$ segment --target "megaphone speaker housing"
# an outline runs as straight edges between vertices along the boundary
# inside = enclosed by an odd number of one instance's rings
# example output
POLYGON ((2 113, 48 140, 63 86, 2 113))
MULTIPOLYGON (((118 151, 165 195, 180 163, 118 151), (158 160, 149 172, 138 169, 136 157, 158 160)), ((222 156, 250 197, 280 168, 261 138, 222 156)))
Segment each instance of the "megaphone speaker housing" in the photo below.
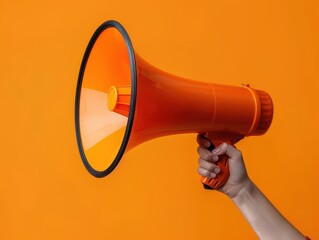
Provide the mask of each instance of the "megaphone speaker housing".
MULTIPOLYGON (((96 177, 102 177, 112 172, 122 158, 123 154, 138 145, 151 139, 167 135, 187 133, 203 133, 216 146, 223 142, 234 144, 246 136, 261 135, 265 133, 271 125, 273 114, 273 105, 270 96, 264 91, 253 89, 249 85, 231 86, 190 80, 167 73, 151 65, 134 52, 130 39, 124 28, 117 21, 107 21, 98 28, 90 41, 83 58, 79 76, 76 94, 75 115, 77 139, 80 153, 84 164, 89 172, 96 177)), ((202 179, 203 183, 216 188, 220 187, 228 178, 229 173, 227 157, 218 163, 222 171, 217 180, 202 179)))

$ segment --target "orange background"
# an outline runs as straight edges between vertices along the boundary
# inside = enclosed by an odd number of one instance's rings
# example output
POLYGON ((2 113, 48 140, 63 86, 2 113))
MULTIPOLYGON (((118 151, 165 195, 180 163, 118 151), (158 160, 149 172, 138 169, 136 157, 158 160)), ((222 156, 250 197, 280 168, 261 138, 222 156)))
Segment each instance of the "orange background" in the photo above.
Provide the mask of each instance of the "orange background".
POLYGON ((172 136, 153 140, 137 147, 127 154, 115 171, 106 178, 96 179, 86 171, 81 161, 77 148, 74 125, 74 109, 75 89, 81 60, 89 39, 97 27, 107 19, 116 19, 122 23, 130 35, 135 50, 150 63, 166 71, 185 77, 203 81, 236 85, 249 82, 254 88, 265 90, 272 96, 275 107, 274 121, 269 132, 265 136, 248 138, 237 144, 244 154, 250 176, 286 217, 304 233, 315 239, 319 238, 319 233, 315 217, 319 215, 318 135, 319 131, 318 95, 319 89, 319 57, 318 1, 277 0, 263 1, 176 1, 166 0, 150 2, 145 0, 125 1, 18 1, 0 0, 0 94, 1 116, 0 120, 1 146, 0 191, 0 239, 221 239, 258 239, 230 199, 217 192, 203 190, 196 171, 197 161, 195 134, 172 136))

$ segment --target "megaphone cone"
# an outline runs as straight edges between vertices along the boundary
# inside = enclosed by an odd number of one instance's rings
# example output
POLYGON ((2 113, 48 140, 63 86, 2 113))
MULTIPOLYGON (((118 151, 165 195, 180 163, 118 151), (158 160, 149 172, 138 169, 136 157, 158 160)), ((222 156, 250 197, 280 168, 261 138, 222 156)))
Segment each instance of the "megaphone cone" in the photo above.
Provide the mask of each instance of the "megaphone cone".
MULTIPOLYGON (((96 30, 85 52, 80 71, 76 93, 75 118, 78 145, 82 160, 88 171, 96 177, 104 177, 113 171, 125 153, 134 147, 142 143, 155 138, 167 135, 186 133, 204 133, 216 146, 224 141, 234 144, 246 136, 265 134, 271 124, 273 113, 273 105, 270 97, 266 92, 254 89, 247 85, 237 86, 232 86, 194 81, 169 74, 158 69, 145 61, 138 55, 134 51, 128 35, 123 27, 117 21, 107 21, 96 30)), ((218 188, 227 181, 229 174, 227 158, 218 162, 222 172, 217 179, 202 178, 202 182, 211 187, 218 188)))

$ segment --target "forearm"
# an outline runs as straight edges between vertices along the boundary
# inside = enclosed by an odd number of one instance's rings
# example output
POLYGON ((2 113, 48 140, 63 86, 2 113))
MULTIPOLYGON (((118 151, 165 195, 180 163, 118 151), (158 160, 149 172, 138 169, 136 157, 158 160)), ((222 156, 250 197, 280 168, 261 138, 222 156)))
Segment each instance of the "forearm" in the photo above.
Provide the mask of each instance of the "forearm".
POLYGON ((237 195, 232 198, 233 202, 235 203, 242 213, 248 222, 252 227, 260 239, 265 240, 305 240, 305 237, 292 225, 286 220, 270 202, 256 186, 250 181, 245 186, 237 195))

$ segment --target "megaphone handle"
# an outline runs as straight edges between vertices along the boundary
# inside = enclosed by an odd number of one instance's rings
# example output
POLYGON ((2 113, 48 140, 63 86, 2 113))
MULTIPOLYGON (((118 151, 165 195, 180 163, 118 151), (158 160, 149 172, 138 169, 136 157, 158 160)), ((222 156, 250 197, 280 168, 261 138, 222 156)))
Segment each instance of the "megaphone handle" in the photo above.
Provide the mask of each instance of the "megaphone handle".
MULTIPOLYGON (((205 189, 211 190, 215 190, 219 188, 226 183, 228 179, 230 174, 229 167, 229 160, 227 155, 225 154, 221 156, 220 155, 218 162, 217 161, 217 165, 220 169, 220 173, 214 178, 210 178, 204 177, 201 178, 201 182, 202 182, 205 189)), ((210 147, 206 148, 210 151, 211 151, 216 147, 211 143, 210 147)))

